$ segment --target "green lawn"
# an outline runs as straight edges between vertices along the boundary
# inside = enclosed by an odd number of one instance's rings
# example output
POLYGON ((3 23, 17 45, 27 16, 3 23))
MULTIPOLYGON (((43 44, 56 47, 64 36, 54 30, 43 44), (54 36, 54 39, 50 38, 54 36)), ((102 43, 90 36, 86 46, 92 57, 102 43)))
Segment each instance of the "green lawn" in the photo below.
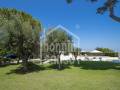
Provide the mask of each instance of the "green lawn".
POLYGON ((54 66, 48 66, 40 67, 36 65, 35 68, 37 70, 33 70, 33 71, 26 74, 23 74, 18 72, 15 69, 19 67, 19 65, 13 65, 2 67, 0 67, 0 90, 120 90, 120 64, 115 64, 104 62, 81 62, 81 64, 79 65, 68 66, 64 67, 64 69, 60 71, 56 70, 54 66))

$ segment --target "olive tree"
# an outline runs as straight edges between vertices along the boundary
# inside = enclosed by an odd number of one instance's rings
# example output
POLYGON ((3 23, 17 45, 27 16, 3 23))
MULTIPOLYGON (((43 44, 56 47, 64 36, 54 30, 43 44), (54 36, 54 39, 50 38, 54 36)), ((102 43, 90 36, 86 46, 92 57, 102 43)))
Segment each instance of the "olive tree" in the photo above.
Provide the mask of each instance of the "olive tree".
POLYGON ((28 59, 31 55, 35 54, 39 54, 39 44, 40 42, 39 38, 39 34, 41 30, 41 26, 39 22, 30 15, 25 13, 25 12, 22 11, 18 11, 15 9, 1 8, 0 11, 0 34, 3 34, 0 37, 1 41, 0 42, 1 48, 4 48, 10 50, 14 50, 19 58, 20 59, 22 60, 22 65, 24 66, 24 70, 27 71, 28 59))

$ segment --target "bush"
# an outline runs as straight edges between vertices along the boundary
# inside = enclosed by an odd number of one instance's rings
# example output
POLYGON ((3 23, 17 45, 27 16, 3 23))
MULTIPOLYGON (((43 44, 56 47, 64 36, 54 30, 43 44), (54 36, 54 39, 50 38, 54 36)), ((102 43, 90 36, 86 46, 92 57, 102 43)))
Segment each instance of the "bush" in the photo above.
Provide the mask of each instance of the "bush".
POLYGON ((118 53, 114 52, 110 53, 105 53, 105 56, 116 57, 118 57, 118 53))
POLYGON ((3 65, 10 64, 11 59, 7 58, 1 58, 0 61, 0 65, 3 65))
MULTIPOLYGON (((0 49, 0 65, 3 65, 10 64, 11 60, 12 62, 13 56, 14 55, 16 55, 11 53, 15 53, 13 51, 9 51, 4 49, 0 49), (10 58, 10 56, 11 56, 11 57, 10 58)), ((14 57, 15 57, 16 56, 14 56, 14 57)))

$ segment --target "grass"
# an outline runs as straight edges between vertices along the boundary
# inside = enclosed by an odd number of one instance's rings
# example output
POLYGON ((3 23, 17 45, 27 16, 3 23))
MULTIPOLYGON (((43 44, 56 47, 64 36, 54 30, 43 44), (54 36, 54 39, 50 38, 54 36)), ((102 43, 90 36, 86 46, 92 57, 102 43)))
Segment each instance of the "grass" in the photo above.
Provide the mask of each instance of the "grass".
POLYGON ((119 90, 120 88, 120 64, 115 64, 107 62, 82 62, 78 65, 79 64, 69 65, 64 65, 63 69, 59 71, 56 69, 56 65, 49 65, 43 66, 37 65, 33 65, 31 66, 35 68, 34 69, 30 68, 32 69, 31 72, 25 73, 27 74, 18 72, 20 69, 20 65, 13 65, 2 67, 0 67, 0 90, 119 90))

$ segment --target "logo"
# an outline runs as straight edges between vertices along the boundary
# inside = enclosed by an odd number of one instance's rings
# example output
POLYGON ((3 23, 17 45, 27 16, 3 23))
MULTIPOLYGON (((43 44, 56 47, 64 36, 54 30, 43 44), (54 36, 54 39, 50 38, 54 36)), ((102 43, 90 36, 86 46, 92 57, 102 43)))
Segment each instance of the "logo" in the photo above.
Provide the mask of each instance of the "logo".
POLYGON ((62 25, 58 25, 58 26, 51 28, 47 30, 43 30, 43 34, 41 35, 40 48, 40 55, 42 59, 47 57, 54 58, 54 56, 56 56, 60 54, 67 54, 76 52, 76 48, 77 50, 80 46, 80 41, 79 37, 69 30, 63 26, 62 25))

